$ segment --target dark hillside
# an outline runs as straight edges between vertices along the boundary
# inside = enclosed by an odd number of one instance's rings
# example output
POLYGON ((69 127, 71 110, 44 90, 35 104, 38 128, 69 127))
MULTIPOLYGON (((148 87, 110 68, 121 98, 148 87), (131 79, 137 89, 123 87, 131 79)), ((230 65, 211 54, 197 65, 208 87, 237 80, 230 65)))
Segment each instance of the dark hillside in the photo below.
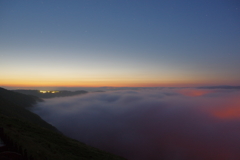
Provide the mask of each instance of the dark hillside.
POLYGON ((33 113, 26 109, 26 108, 30 107, 37 102, 42 100, 40 98, 33 96, 28 96, 20 93, 16 93, 11 91, 5 90, 7 89, 0 88, 0 113, 6 116, 11 117, 18 118, 23 120, 28 121, 35 124, 52 130, 57 131, 57 129, 43 120, 37 115, 33 113))
POLYGON ((86 160, 90 159, 95 160, 120 160, 125 159, 120 157, 100 150, 86 145, 85 144, 69 138, 65 136, 58 132, 56 128, 52 126, 43 120, 37 115, 33 113, 26 109, 26 107, 29 107, 41 99, 35 97, 13 92, 0 88, 0 128, 4 128, 4 132, 11 141, 13 141, 15 146, 20 146, 20 148, 35 160, 41 160, 45 159, 50 160, 86 160))
POLYGON ((23 106, 19 105, 17 105, 11 101, 9 101, 1 97, 0 98, 0 114, 9 117, 17 118, 23 120, 28 121, 35 124, 36 125, 46 128, 56 131, 57 131, 57 129, 43 120, 37 115, 24 108, 23 106))
POLYGON ((42 101, 42 99, 41 99, 36 96, 30 95, 32 96, 26 96, 23 94, 15 92, 10 91, 3 88, 0 88, 0 96, 1 98, 6 100, 21 107, 30 107, 37 102, 42 101))
POLYGON ((30 156, 35 160, 82 160, 122 160, 125 159, 114 155, 100 150, 86 145, 78 141, 68 138, 63 135, 53 131, 39 127, 30 122, 15 118, 7 117, 0 114, 0 127, 3 127, 6 135, 13 141, 15 145, 20 146, 22 150, 26 150, 28 156, 30 156))

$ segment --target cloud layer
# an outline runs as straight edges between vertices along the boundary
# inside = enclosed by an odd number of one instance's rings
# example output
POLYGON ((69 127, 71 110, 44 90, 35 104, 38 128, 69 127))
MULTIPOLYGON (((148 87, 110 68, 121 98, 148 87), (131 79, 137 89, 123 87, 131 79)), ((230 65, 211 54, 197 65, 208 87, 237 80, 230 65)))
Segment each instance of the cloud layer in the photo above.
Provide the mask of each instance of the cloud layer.
POLYGON ((57 127, 61 132, 70 137, 107 151, 117 154, 132 160, 145 160, 149 159, 153 160, 166 159, 219 159, 240 159, 240 152, 239 148, 240 140, 240 92, 235 90, 183 89, 148 89, 144 90, 129 90, 95 93, 90 93, 85 95, 61 98, 48 99, 44 102, 37 105, 33 111, 42 117, 43 119, 57 127))

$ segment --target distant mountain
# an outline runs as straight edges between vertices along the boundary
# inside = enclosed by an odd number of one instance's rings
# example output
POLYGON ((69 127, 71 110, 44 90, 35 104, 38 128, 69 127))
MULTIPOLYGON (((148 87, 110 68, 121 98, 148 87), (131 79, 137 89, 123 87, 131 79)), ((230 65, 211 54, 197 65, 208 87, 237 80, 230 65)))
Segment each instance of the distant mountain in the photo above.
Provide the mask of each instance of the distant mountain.
POLYGON ((85 94, 89 92, 83 90, 77 91, 64 91, 66 90, 60 91, 49 91, 33 90, 11 90, 18 93, 27 94, 25 95, 30 95, 42 98, 48 98, 61 97, 72 96, 81 94, 85 94))
POLYGON ((240 89, 240 86, 230 86, 226 85, 223 85, 219 86, 206 86, 198 87, 196 88, 203 89, 235 89, 233 90, 237 89, 240 89))
POLYGON ((41 160, 45 159, 50 160, 86 160, 90 159, 95 160, 123 160, 124 158, 102 151, 96 148, 85 145, 85 144, 69 138, 63 135, 54 127, 43 120, 37 115, 33 113, 26 109, 26 108, 30 107, 37 102, 42 100, 38 97, 26 95, 19 93, 0 88, 0 128, 3 128, 4 132, 13 143, 16 146, 25 152, 35 160, 41 160))

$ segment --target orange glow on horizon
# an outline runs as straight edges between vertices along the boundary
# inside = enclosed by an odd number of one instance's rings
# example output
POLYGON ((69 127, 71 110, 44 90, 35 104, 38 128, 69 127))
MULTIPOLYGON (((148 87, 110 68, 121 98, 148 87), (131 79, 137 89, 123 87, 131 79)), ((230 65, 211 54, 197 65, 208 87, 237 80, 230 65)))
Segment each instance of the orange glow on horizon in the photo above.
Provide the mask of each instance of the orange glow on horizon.
POLYGON ((28 81, 20 80, 18 81, 10 81, 0 82, 1 87, 2 86, 17 87, 101 87, 105 86, 116 87, 180 87, 191 86, 195 86, 199 83, 180 83, 173 81, 164 82, 162 81, 146 81, 128 80, 124 80, 120 81, 114 80, 99 80, 79 81, 28 81))
POLYGON ((179 84, 172 84, 168 83, 164 84, 164 83, 159 84, 145 83, 134 83, 136 84, 130 83, 87 83, 81 85, 79 84, 66 84, 50 83, 45 84, 46 83, 42 84, 4 84, 0 85, 0 86, 4 87, 194 87, 199 85, 179 84))
MULTIPOLYGON (((188 80, 184 79, 180 80, 172 80, 164 79, 166 80, 156 79, 151 79, 131 78, 110 78, 88 79, 76 80, 60 79, 62 80, 56 79, 51 79, 47 80, 46 78, 38 78, 40 79, 32 78, 27 79, 19 78, 17 79, 0 79, 0 86, 17 87, 101 87, 105 86, 114 87, 194 87, 208 85, 220 85, 223 83, 200 81, 188 80)), ((206 91, 197 91, 199 92, 189 90, 181 93, 190 96, 199 96, 205 94, 206 91)))

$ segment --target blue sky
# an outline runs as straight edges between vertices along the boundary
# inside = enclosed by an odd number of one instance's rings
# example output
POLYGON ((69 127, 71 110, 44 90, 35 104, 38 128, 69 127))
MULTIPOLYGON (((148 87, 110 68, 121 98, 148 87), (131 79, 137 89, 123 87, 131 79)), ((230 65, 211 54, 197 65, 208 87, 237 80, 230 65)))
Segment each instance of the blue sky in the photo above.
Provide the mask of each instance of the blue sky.
POLYGON ((85 0, 78 1, 74 0, 68 1, 64 0, 52 1, 54 0, 33 1, 1 0, 0 5, 0 71, 2 75, 0 79, 0 85, 5 86, 50 86, 54 85, 59 86, 150 86, 201 84, 220 85, 240 85, 239 64, 240 56, 240 5, 238 1, 215 0, 207 1, 190 0, 152 1, 134 0, 130 1, 124 0, 107 0, 103 1, 85 0))

